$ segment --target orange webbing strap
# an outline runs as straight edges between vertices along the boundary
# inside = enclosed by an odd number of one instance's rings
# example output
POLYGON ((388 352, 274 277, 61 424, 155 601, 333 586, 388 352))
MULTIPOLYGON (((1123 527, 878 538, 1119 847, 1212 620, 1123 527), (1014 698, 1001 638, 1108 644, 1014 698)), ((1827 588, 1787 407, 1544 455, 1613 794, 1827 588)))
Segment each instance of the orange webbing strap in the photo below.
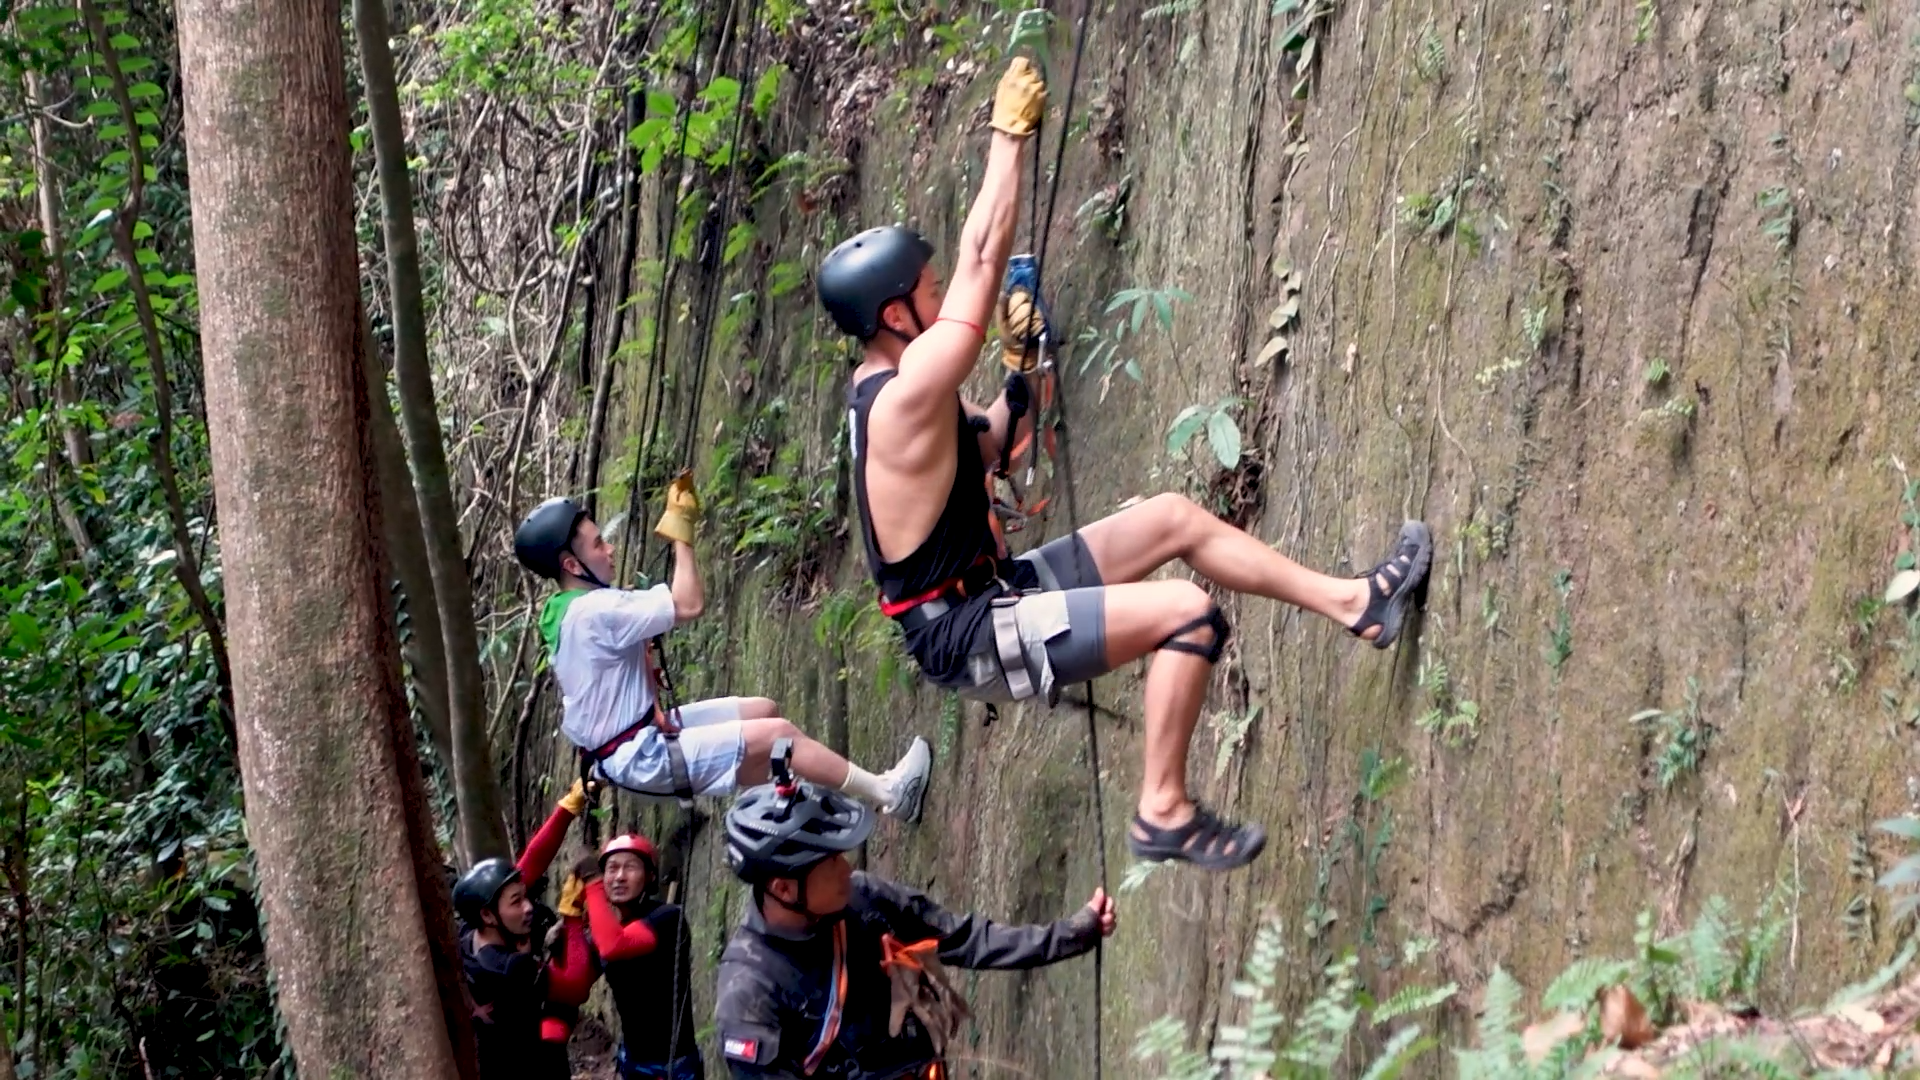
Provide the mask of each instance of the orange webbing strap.
POLYGON ((923 958, 937 954, 940 939, 934 936, 912 944, 902 945, 890 932, 882 935, 882 968, 890 972, 899 966, 916 971, 927 970, 923 958))
POLYGON ((805 1075, 811 1076, 821 1063, 838 1036, 848 985, 846 958, 846 924, 843 919, 834 925, 833 986, 820 1036, 815 1046, 805 1059, 802 1069, 805 1075))

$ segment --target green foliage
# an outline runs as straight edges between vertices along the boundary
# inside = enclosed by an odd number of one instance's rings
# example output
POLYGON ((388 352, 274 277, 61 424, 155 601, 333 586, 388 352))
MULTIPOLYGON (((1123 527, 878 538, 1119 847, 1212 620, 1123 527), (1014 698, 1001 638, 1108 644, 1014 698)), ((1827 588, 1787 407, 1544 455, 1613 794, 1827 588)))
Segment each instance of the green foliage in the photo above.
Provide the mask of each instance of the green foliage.
POLYGON ((1280 52, 1294 54, 1293 67, 1298 77, 1290 92, 1294 99, 1306 99, 1321 36, 1335 7, 1329 0, 1274 0, 1270 15, 1277 18, 1285 17, 1290 20, 1278 37, 1280 52))
POLYGON ((1243 404, 1245 400, 1230 394, 1211 405, 1197 404, 1188 406, 1177 415, 1168 430, 1167 450, 1170 455, 1179 456, 1186 452, 1196 435, 1204 434, 1205 440, 1220 468, 1231 469, 1238 467, 1242 456, 1242 435, 1230 411, 1243 404))
MULTIPOLYGON (((1240 978, 1229 985, 1230 995, 1246 1011, 1241 1023, 1221 1023, 1207 1052, 1187 1048, 1187 1028, 1172 1016, 1163 1017, 1139 1031, 1131 1055, 1144 1064, 1160 1059, 1159 1070, 1145 1074, 1164 1080, 1302 1080, 1332 1077, 1354 1039, 1368 1000, 1359 987, 1356 957, 1348 953, 1320 971, 1318 991, 1291 1021, 1276 1002, 1281 968, 1287 959, 1282 923, 1270 916, 1257 929, 1240 978)), ((1435 1044, 1414 1026, 1395 1031, 1365 1074, 1371 1078, 1396 1077, 1435 1044)), ((1373 1011, 1372 1026, 1446 1003, 1457 992, 1451 985, 1437 989, 1409 985, 1373 1011)))
POLYGON ((1460 1080, 1490 1080, 1524 1075, 1524 1054, 1520 1035, 1517 1029, 1522 992, 1518 983, 1501 968, 1496 967, 1488 982, 1476 1030, 1478 1047, 1470 1050, 1455 1050, 1455 1057, 1460 1080))
POLYGON ((1785 186, 1772 186, 1756 195, 1756 203, 1763 216, 1761 228, 1762 234, 1773 243, 1776 251, 1783 253, 1794 243, 1796 220, 1795 209, 1790 191, 1785 186))
POLYGON ((1422 662, 1419 681, 1428 698, 1428 707, 1416 721, 1417 726, 1451 747, 1465 746, 1477 736, 1481 717, 1480 709, 1476 702, 1460 698, 1455 690, 1451 675, 1445 662, 1437 656, 1427 656, 1422 662))
POLYGON ((1542 996, 1541 1008, 1548 1011, 1583 1010, 1592 1004, 1597 993, 1606 987, 1621 983, 1633 969, 1631 963, 1605 958, 1588 957, 1574 962, 1557 977, 1542 996))
POLYGON ((1656 0, 1636 0, 1635 8, 1636 12, 1634 40, 1635 45, 1643 44, 1649 40, 1658 20, 1658 9, 1656 0))
POLYGON ((19 977, 0 980, 0 1013, 23 1075, 47 1079, 141 1075, 140 1041, 167 1076, 262 1076, 284 1065, 250 881, 233 748, 225 735, 213 649, 175 570, 190 559, 217 614, 223 592, 198 365, 197 308, 176 88, 169 13, 105 6, 99 13, 132 104, 130 117, 113 97, 109 66, 72 7, 30 1, 13 9, 0 121, 0 194, 34 212, 47 180, 53 220, 0 235, 1 312, 13 332, 7 392, 18 407, 0 427, 0 849, 6 850, 5 947, 19 977), (163 445, 175 469, 189 551, 179 549, 158 475, 163 445), (29 72, 40 76, 47 153, 38 155, 22 90, 29 72), (159 352, 157 371, 135 305, 134 284, 148 291, 159 352), (172 385, 171 438, 163 444, 156 392, 158 374, 172 385), (114 248, 121 225, 133 245, 130 264, 114 248), (139 216, 122 221, 137 183, 139 216), (49 224, 60 249, 57 260, 47 250, 49 224))
MULTIPOLYGON (((881 612, 871 593, 863 590, 841 590, 828 594, 813 621, 813 632, 816 643, 838 652, 843 659, 834 676, 840 680, 853 679, 857 670, 870 669, 874 674, 873 686, 876 693, 910 689, 917 678, 915 663, 905 649, 904 642, 896 624, 881 612)), ((951 708, 958 710, 959 698, 949 695, 951 708)))
POLYGON ((1479 232, 1464 212, 1466 200, 1476 185, 1474 177, 1463 177, 1432 193, 1418 192, 1401 196, 1399 200, 1398 221, 1424 239, 1436 241, 1451 236, 1463 242, 1470 248, 1478 248, 1479 232))
POLYGON ((1549 637, 1546 649, 1546 656, 1549 666, 1557 679, 1573 652, 1573 641, 1571 615, 1569 603, 1572 590, 1572 571, 1564 568, 1555 572, 1552 584, 1553 589, 1558 599, 1555 621, 1549 629, 1549 637))
POLYGON ((1155 873, 1166 868, 1169 864, 1165 862, 1155 862, 1136 860, 1128 866, 1116 891, 1124 894, 1138 891, 1155 873))
MULTIPOLYGON (((1907 920, 1920 910, 1920 891, 1916 891, 1916 886, 1920 886, 1920 851, 1911 851, 1877 880, 1880 886, 1896 893, 1894 912, 1895 921, 1907 920)), ((1907 815, 1878 822, 1874 828, 1911 842, 1920 843, 1920 817, 1907 815)))
POLYGON ((1660 787, 1664 790, 1697 771, 1711 741, 1713 728, 1702 719, 1699 697, 1700 690, 1697 678, 1689 676, 1684 706, 1679 710, 1671 711, 1654 708, 1642 710, 1630 717, 1630 723, 1648 726, 1651 732, 1656 774, 1660 787))
POLYGON ((1223 712, 1215 714, 1214 723, 1218 738, 1213 776, 1217 780, 1223 776, 1234 755, 1241 747, 1250 728, 1258 719, 1263 709, 1261 705, 1250 705, 1244 712, 1223 712))
POLYGON ((1116 316, 1105 329, 1093 326, 1085 327, 1078 336, 1079 346, 1086 350, 1078 369, 1081 375, 1094 368, 1101 371, 1101 401, 1105 401, 1115 374, 1122 373, 1135 382, 1142 381, 1142 372, 1134 352, 1137 341, 1145 330, 1156 327, 1163 333, 1170 333, 1173 325, 1175 303, 1192 299, 1189 293, 1177 288, 1154 289, 1128 288, 1116 292, 1104 307, 1103 316, 1116 316))

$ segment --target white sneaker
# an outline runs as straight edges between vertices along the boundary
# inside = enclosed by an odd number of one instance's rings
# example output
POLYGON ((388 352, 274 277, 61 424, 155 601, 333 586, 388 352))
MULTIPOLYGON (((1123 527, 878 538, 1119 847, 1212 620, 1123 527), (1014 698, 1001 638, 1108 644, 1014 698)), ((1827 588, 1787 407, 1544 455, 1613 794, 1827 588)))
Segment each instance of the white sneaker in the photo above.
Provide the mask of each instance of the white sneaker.
POLYGON ((930 747, 924 738, 916 737, 907 754, 886 775, 893 796, 885 812, 896 819, 916 824, 920 817, 925 790, 929 779, 931 759, 930 747))

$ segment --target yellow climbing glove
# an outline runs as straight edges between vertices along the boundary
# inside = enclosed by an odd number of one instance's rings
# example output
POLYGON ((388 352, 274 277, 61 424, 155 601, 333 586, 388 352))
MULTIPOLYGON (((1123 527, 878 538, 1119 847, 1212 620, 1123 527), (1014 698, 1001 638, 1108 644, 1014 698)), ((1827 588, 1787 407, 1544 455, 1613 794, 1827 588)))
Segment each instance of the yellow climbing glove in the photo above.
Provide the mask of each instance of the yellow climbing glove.
POLYGON ((1032 372, 1041 362, 1039 339, 1044 327, 1044 321, 1030 294, 1023 289, 1017 289, 1003 295, 1000 314, 1000 330, 1003 344, 1002 360, 1007 369, 1026 373, 1032 372))
POLYGON ((584 782, 577 778, 567 793, 558 801, 558 805, 569 812, 572 816, 578 817, 585 811, 587 803, 584 782))
POLYGON ((694 527, 701 515, 701 506, 694 489, 691 470, 685 470, 668 486, 665 510, 655 527, 655 534, 667 539, 692 544, 694 540, 694 527))
POLYGON ((1024 57, 1015 57, 998 84, 990 123, 993 128, 1018 138, 1028 137, 1035 131, 1044 112, 1046 101, 1046 88, 1039 71, 1024 57))
POLYGON ((585 882, 576 873, 570 873, 563 884, 554 911, 563 917, 576 918, 584 915, 584 899, 585 882))

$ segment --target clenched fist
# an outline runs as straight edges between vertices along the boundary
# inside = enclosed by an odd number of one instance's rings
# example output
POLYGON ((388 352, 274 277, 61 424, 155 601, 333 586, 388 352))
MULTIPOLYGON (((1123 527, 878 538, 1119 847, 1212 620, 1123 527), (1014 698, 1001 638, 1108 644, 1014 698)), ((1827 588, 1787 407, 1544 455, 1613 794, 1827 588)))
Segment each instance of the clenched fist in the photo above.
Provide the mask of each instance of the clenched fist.
POLYGON ((998 84, 992 114, 991 127, 1017 138, 1027 137, 1037 129, 1046 105, 1046 87, 1041 75, 1025 57, 1015 57, 998 84))

